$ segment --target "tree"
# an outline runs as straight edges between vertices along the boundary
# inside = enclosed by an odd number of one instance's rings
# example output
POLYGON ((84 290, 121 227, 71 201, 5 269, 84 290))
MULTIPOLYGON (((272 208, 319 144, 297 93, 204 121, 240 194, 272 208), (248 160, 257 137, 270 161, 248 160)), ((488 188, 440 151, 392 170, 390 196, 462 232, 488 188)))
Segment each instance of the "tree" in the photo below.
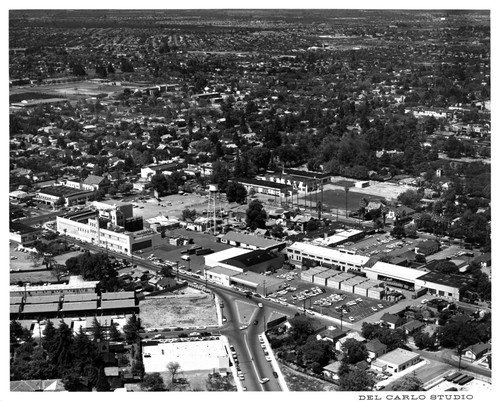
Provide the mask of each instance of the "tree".
POLYGON ((143 362, 139 360, 134 360, 132 364, 131 371, 131 372, 133 376, 137 376, 142 378, 144 375, 144 371, 145 371, 143 362))
POLYGON ((276 238, 283 238, 284 234, 284 229, 282 225, 277 224, 273 226, 270 233, 271 235, 272 236, 276 238))
POLYGON ((254 199, 249 205, 246 214, 246 224, 251 230, 255 230, 257 228, 265 228, 266 218, 267 220, 267 215, 264 209, 262 203, 258 199, 254 199))
POLYGON ((231 203, 234 202, 242 204, 246 202, 247 193, 246 189, 242 184, 235 182, 229 182, 226 188, 226 191, 227 201, 231 203))
POLYGON ((217 372, 213 373, 209 373, 207 378, 206 385, 207 391, 236 391, 236 386, 232 384, 227 376, 223 377, 217 372))
POLYGON ((344 342, 342 348, 342 352, 346 355, 348 364, 356 364, 356 363, 367 359, 368 355, 368 352, 364 343, 358 341, 353 339, 349 339, 344 342))
POLYGON ((391 235, 399 239, 403 237, 405 237, 406 233, 405 229, 403 225, 399 223, 397 223, 391 231, 391 235))
POLYGON ((402 378, 394 383, 392 387, 392 391, 424 391, 423 383, 417 376, 413 375, 407 375, 402 378))
POLYGON ((123 337, 119 330, 117 329, 117 325, 116 323, 112 323, 110 326, 109 333, 109 339, 112 341, 122 341, 123 339, 123 337))
POLYGON ((132 65, 128 59, 123 58, 120 63, 120 68, 122 72, 127 73, 134 72, 134 69, 132 65))
POLYGON ((140 324, 138 319, 136 315, 134 314, 128 318, 127 323, 123 326, 123 330, 125 334, 126 341, 130 343, 132 342, 136 342, 140 337, 139 336, 140 324))
POLYGON ((153 190, 157 191, 159 196, 162 196, 177 193, 178 191, 178 187, 175 183, 172 178, 164 175, 164 174, 159 173, 152 176, 151 181, 151 185, 153 190))
POLYGON ((309 339, 303 346, 299 348, 303 355, 303 359, 305 364, 311 366, 316 363, 322 366, 327 365, 329 361, 334 355, 334 353, 330 342, 326 341, 313 339, 309 339))
POLYGON ((42 259, 42 255, 38 252, 30 252, 29 256, 31 260, 33 268, 34 267, 38 267, 40 264, 42 259))
POLYGON ((446 274, 449 274, 458 273, 459 270, 457 266, 453 262, 446 260, 440 260, 435 263, 434 267, 434 271, 446 274))
POLYGON ((308 337, 313 334, 314 331, 312 325, 311 320, 307 316, 303 315, 298 315, 290 320, 291 327, 290 331, 290 335, 289 337, 293 343, 299 346, 305 343, 308 337))
POLYGON ((424 332, 420 331, 420 332, 414 334, 413 337, 415 345, 420 349, 433 349, 435 346, 435 337, 430 335, 426 332, 424 332))
POLYGON ((424 255, 422 254, 418 254, 418 252, 415 256, 415 262, 420 263, 426 263, 426 259, 424 255))
POLYGON ((321 225, 319 221, 317 220, 310 220, 306 225, 306 231, 309 232, 316 231, 321 225))
POLYGON ((180 364, 176 361, 172 361, 167 364, 167 368, 171 375, 171 383, 173 383, 175 382, 175 378, 178 373, 180 373, 180 364))
POLYGON ((411 189, 408 190, 398 195, 397 200, 407 207, 414 207, 419 203, 423 196, 423 194, 411 189))
POLYGON ((73 336, 73 330, 63 321, 61 321, 56 331, 54 339, 54 346, 48 356, 49 361, 58 368, 58 372, 62 375, 66 371, 72 368, 74 357, 72 352, 73 336))
POLYGON ((367 372, 356 368, 350 368, 348 372, 340 376, 339 381, 339 391, 368 391, 372 390, 374 384, 374 380, 369 376, 367 372))
POLYGON ((61 195, 54 203, 54 208, 58 208, 64 206, 65 204, 65 200, 61 195))
POLYGON ((101 392, 110 391, 111 389, 104 370, 104 366, 101 366, 98 376, 97 381, 95 386, 96 390, 97 391, 101 392))
POLYGON ((182 212, 182 219, 185 221, 191 220, 192 222, 196 217, 197 213, 195 209, 191 209, 185 208, 182 212))
POLYGON ((102 326, 95 316, 94 318, 91 327, 92 336, 94 341, 100 341, 104 340, 104 331, 102 326))
POLYGON ((166 391, 166 389, 164 381, 160 373, 155 372, 155 373, 146 374, 143 379, 140 385, 141 389, 148 391, 166 391))
POLYGON ((412 223, 409 224, 404 227, 405 231, 405 235, 412 238, 416 238, 417 236, 417 228, 416 224, 412 223))

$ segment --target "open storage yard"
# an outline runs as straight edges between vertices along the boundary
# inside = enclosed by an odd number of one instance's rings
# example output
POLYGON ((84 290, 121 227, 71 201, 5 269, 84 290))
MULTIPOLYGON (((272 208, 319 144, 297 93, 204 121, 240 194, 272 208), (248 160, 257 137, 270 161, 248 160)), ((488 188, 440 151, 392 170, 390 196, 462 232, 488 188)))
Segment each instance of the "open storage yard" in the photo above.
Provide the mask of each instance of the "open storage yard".
POLYGON ((185 288, 173 294, 152 298, 148 298, 140 302, 140 310, 141 324, 145 329, 152 328, 183 327, 202 326, 217 325, 216 307, 213 298, 209 295, 190 288, 185 288))

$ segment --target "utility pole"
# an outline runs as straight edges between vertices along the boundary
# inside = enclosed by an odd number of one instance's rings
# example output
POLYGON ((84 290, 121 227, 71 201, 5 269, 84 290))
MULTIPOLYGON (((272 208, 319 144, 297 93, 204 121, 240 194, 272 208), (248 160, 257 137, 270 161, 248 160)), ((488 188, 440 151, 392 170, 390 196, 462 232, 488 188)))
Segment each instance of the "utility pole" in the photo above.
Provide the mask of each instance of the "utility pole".
POLYGON ((343 188, 345 189, 346 197, 346 203, 345 208, 346 216, 346 220, 348 220, 348 196, 349 188, 350 187, 346 186, 343 188))

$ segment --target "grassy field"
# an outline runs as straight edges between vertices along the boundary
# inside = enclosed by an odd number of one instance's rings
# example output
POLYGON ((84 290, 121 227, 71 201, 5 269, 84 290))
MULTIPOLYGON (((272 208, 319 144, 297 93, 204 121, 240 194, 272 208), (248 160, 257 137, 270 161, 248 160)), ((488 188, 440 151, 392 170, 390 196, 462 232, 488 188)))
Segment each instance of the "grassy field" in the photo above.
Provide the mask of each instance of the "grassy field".
MULTIPOLYGON (((330 189, 323 192, 323 203, 325 207, 334 209, 338 208, 344 210, 346 206, 346 192, 342 189, 330 189)), ((385 198, 381 196, 374 195, 351 191, 348 191, 348 209, 352 211, 359 209, 360 205, 360 199, 365 198, 369 201, 379 200, 383 200, 385 198)), ((308 194, 307 199, 308 203, 311 200, 314 204, 316 200, 321 201, 321 193, 309 195, 308 194)))
POLYGON ((193 289, 181 289, 177 295, 172 295, 168 294, 161 298, 151 298, 141 301, 140 308, 141 321, 144 328, 158 328, 177 327, 208 326, 217 324, 217 320, 215 304, 211 296, 193 289), (184 291, 184 295, 179 293, 184 291))

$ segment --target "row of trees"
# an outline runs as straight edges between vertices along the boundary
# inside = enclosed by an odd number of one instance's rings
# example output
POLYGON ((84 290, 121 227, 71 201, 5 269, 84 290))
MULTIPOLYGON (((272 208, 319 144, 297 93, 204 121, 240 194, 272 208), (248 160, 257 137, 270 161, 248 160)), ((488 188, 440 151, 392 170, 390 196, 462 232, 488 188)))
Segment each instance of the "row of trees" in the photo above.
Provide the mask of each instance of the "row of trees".
MULTIPOLYGON (((138 339, 139 325, 138 320, 134 314, 127 321, 123 328, 124 334, 119 331, 114 323, 105 329, 95 317, 87 334, 81 328, 75 335, 71 329, 62 319, 57 328, 52 320, 47 320, 45 327, 41 333, 43 336, 34 340, 31 332, 14 319, 10 324, 11 362, 10 380, 38 380, 61 378, 67 391, 109 391, 110 387, 104 371, 104 361, 102 355, 106 348, 105 344, 109 341, 123 341, 124 339, 130 343, 136 343, 138 339)), ((131 364, 125 355, 121 355, 122 365, 130 365, 130 370, 133 375, 141 377, 144 373, 144 368, 139 353, 135 351, 135 356, 131 364)))

